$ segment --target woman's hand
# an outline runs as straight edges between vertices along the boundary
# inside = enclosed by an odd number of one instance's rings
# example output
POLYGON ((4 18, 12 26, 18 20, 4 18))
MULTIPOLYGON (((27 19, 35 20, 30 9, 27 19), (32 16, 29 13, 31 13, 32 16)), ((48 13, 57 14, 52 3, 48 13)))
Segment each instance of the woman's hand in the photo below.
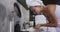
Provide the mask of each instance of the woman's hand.
POLYGON ((34 25, 36 26, 33 28, 38 29, 42 26, 40 24, 36 24, 38 25, 34 25))

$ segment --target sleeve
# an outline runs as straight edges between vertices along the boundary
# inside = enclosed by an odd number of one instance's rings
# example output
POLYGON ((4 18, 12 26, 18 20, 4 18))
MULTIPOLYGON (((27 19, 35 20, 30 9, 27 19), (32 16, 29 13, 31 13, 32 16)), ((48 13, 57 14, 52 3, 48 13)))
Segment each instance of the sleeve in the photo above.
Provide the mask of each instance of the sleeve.
POLYGON ((57 0, 42 0, 44 4, 44 5, 55 4, 56 4, 57 0))

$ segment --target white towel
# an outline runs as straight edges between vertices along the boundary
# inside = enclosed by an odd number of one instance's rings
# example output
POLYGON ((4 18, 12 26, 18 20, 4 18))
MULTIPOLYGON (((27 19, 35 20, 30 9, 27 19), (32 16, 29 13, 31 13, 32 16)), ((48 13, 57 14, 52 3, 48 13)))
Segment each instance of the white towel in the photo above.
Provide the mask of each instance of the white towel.
POLYGON ((32 27, 30 28, 28 28, 27 31, 32 32, 57 32, 56 28, 54 27, 48 27, 48 29, 47 31, 47 27, 42 27, 39 29, 35 29, 32 27), (41 29, 42 29, 42 30, 41 31, 41 29))
POLYGON ((36 5, 44 6, 43 2, 40 0, 26 0, 26 3, 28 7, 33 6, 38 6, 36 5))
POLYGON ((46 17, 43 15, 36 15, 35 18, 36 25, 39 24, 46 24, 47 22, 46 17))

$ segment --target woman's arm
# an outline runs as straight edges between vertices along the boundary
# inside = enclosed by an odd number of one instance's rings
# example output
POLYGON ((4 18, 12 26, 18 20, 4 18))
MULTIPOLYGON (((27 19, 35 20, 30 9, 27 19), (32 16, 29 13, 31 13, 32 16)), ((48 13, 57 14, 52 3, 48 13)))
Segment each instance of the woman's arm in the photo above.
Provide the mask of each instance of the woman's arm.
POLYGON ((43 26, 54 27, 58 26, 57 25, 57 18, 55 14, 55 11, 56 5, 47 5, 46 9, 45 7, 43 13, 46 17, 49 22, 50 23, 44 24, 40 24, 43 26))

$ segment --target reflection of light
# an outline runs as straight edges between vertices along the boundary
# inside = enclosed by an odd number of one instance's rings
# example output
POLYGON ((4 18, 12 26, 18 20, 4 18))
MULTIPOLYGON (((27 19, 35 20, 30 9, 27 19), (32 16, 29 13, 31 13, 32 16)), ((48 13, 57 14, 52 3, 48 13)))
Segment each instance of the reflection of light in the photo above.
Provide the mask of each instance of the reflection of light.
POLYGON ((13 32, 14 30, 14 22, 12 21, 10 21, 10 32, 13 32))
POLYGON ((35 15, 32 16, 35 17, 35 15))

